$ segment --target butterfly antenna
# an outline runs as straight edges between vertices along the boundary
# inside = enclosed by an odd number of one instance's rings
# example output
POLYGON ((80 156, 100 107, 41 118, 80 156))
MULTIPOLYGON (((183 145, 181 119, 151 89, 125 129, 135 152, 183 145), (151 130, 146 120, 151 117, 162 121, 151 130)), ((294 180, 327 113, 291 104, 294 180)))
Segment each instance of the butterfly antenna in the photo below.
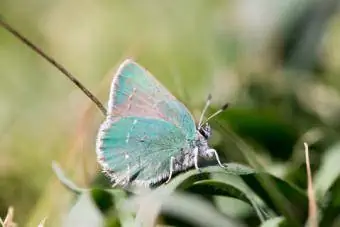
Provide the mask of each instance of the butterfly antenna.
POLYGON ((73 83, 82 91, 83 91, 88 98, 96 104, 96 105, 101 111, 105 116, 106 114, 106 110, 102 103, 83 85, 82 86, 81 82, 61 65, 56 60, 49 56, 34 44, 22 35, 20 33, 7 23, 6 23, 0 15, 0 25, 9 32, 13 35, 20 40, 30 48, 54 66, 66 76, 73 83))
POLYGON ((229 107, 229 103, 224 104, 218 111, 217 111, 208 117, 202 125, 206 123, 211 119, 218 115, 224 111, 229 107))
POLYGON ((198 129, 200 129, 202 125, 203 119, 204 116, 207 110, 211 103, 212 96, 213 95, 209 94, 204 108, 200 117, 198 125, 198 129))

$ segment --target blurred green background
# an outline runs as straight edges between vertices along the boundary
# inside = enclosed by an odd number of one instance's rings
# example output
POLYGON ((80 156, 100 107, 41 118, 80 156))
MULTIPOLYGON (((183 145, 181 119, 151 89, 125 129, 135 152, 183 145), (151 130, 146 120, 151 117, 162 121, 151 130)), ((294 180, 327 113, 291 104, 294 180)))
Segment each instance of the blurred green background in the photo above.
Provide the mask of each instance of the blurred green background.
MULTIPOLYGON (((38 0, 32 1, 0 0, 0 15, 21 32, 70 71, 105 104, 114 70, 126 58, 131 57, 150 71, 177 97, 187 105, 197 119, 200 114, 208 93, 213 95, 213 110, 227 102, 231 103, 231 108, 212 122, 215 132, 211 141, 225 161, 251 164, 247 155, 236 147, 234 142, 223 137, 222 128, 227 126, 252 146, 256 152, 256 159, 266 171, 290 181, 304 189, 306 185, 303 147, 302 142, 308 142, 311 147, 312 170, 318 170, 325 155, 333 151, 333 166, 328 166, 332 171, 339 169, 340 155, 339 141, 340 119, 340 26, 339 1, 246 0, 234 1, 205 1, 201 0, 175 1, 72 1, 62 0, 54 1, 38 0)), ((57 160, 68 175, 80 186, 88 187, 99 171, 96 161, 94 145, 98 126, 104 118, 101 113, 87 97, 50 64, 24 45, 5 30, 0 28, 0 215, 4 217, 9 206, 15 207, 15 220, 22 226, 36 226, 44 217, 48 217, 49 226, 57 226, 68 211, 73 196, 60 185, 51 168, 52 160, 57 160)), ((320 185, 325 184, 324 179, 316 179, 320 185)))

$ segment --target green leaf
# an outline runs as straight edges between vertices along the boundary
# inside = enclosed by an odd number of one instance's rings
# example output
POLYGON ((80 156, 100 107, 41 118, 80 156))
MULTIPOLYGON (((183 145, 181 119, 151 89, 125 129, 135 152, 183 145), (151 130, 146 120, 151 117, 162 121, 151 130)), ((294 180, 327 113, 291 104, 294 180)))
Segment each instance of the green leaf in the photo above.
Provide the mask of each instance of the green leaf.
POLYGON ((77 201, 73 207, 71 209, 67 216, 63 226, 68 227, 80 226, 85 227, 99 227, 103 226, 104 222, 104 217, 101 213, 97 208, 94 202, 91 197, 91 194, 87 192, 83 192, 79 197, 77 201))
POLYGON ((317 197, 318 198, 322 199, 331 186, 333 185, 335 181, 340 175, 340 167, 339 163, 340 157, 340 143, 338 143, 333 146, 327 151, 325 153, 322 159, 320 168, 319 169, 316 173, 314 177, 314 184, 317 197))
POLYGON ((277 217, 270 219, 265 222, 261 224, 261 227, 278 227, 282 226, 283 223, 285 219, 282 217, 277 217))
POLYGON ((297 226, 301 226, 305 222, 307 218, 308 208, 308 199, 306 195, 303 191, 287 182, 283 180, 269 174, 265 173, 256 173, 250 174, 241 175, 242 178, 263 201, 272 209, 277 213, 286 217, 288 222, 292 225, 297 226))
POLYGON ((265 205, 260 200, 256 199, 255 193, 250 189, 248 187, 242 180, 239 176, 231 175, 226 174, 222 176, 218 176, 217 174, 213 174, 215 175, 209 180, 198 181, 188 188, 187 191, 197 194, 203 195, 220 196, 224 196, 229 197, 236 198, 243 201, 247 203, 254 208, 254 210, 262 223, 266 218, 263 212, 261 207, 265 205))
POLYGON ((114 208, 114 199, 112 195, 112 194, 105 190, 97 188, 94 188, 90 190, 90 193, 93 200, 98 208, 103 214, 107 214, 110 210, 114 208))
POLYGON ((163 186, 173 190, 178 189, 186 189, 187 187, 200 180, 203 180, 210 179, 211 175, 209 174, 214 173, 225 173, 233 175, 240 175, 252 173, 256 172, 252 169, 246 166, 240 164, 234 163, 227 163, 229 164, 225 164, 225 168, 214 166, 202 168, 201 167, 200 171, 196 170, 196 169, 188 171, 178 176, 171 180, 172 181, 168 184, 163 186))
POLYGON ((174 179, 169 185, 165 185, 164 188, 172 191, 176 189, 188 191, 203 195, 224 196, 233 197, 248 203, 253 206, 259 217, 263 221, 269 217, 274 217, 270 213, 270 208, 278 214, 285 216, 292 225, 298 226, 304 223, 307 217, 308 200, 306 195, 302 190, 281 179, 266 173, 256 173, 252 168, 237 164, 228 164, 226 169, 218 167, 212 167, 202 168, 200 172, 193 170, 179 176, 174 179), (264 204, 268 205, 267 208, 264 204))
POLYGON ((254 173, 254 170, 246 166, 234 163, 231 163, 226 165, 225 169, 217 166, 202 168, 200 173, 196 170, 192 170, 177 177, 168 185, 163 186, 165 190, 170 190, 170 192, 174 190, 186 191, 204 196, 224 196, 236 198, 245 202, 252 206, 262 223, 269 215, 263 211, 263 209, 268 210, 268 209, 261 200, 257 198, 257 196, 243 181, 239 176, 241 175, 254 173))
POLYGON ((322 213, 321 217, 320 226, 339 226, 340 222, 340 176, 339 176, 322 200, 323 206, 321 207, 322 213))
POLYGON ((213 196, 214 203, 216 207, 216 209, 220 211, 222 213, 232 218, 243 219, 247 218, 247 217, 256 215, 252 206, 238 199, 232 197, 222 196, 213 196))
POLYGON ((127 193, 120 189, 108 189, 94 188, 90 190, 92 198, 96 205, 99 210, 105 215, 106 219, 106 226, 131 226, 133 222, 133 214, 125 211, 122 207, 124 203, 127 198, 127 193))
POLYGON ((186 220, 196 226, 241 226, 241 224, 229 218, 227 218, 222 215, 209 204, 205 202, 205 201, 190 195, 180 194, 176 193, 167 198, 162 205, 162 213, 170 214, 186 220))
POLYGON ((137 214, 135 225, 153 226, 158 218, 159 214, 169 215, 174 218, 178 219, 195 226, 243 226, 243 225, 231 219, 224 216, 211 205, 201 198, 185 193, 177 192, 169 194, 163 189, 159 190, 156 190, 146 195, 134 197, 128 201, 126 206, 132 208, 137 214), (148 206, 148 210, 144 208, 148 206))

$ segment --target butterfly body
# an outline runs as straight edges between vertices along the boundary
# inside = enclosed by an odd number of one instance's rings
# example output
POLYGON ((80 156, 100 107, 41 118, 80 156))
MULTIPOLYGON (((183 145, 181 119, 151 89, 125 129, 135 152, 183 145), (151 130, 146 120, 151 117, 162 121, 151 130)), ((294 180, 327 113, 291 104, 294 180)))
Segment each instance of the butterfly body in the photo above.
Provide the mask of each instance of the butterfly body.
POLYGON ((197 157, 209 158, 213 155, 207 143, 207 139, 210 135, 210 128, 206 126, 198 131, 196 127, 193 118, 187 108, 173 96, 148 72, 132 60, 126 60, 119 68, 112 82, 107 116, 98 133, 96 148, 98 160, 104 171, 117 185, 124 185, 131 183, 148 186, 171 177, 172 173, 182 171, 194 166, 197 168, 197 157))

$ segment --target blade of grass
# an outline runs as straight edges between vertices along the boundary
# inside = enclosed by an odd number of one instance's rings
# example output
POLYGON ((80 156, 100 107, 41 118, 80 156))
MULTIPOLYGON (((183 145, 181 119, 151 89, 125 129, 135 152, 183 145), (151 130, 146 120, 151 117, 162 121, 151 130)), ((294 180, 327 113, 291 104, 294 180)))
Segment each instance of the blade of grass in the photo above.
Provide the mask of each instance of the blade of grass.
MULTIPOLYGON (((295 226, 297 227, 302 224, 297 220, 293 211, 289 208, 288 204, 290 204, 289 198, 284 197, 275 186, 275 183, 269 178, 264 174, 257 178, 259 182, 266 190, 266 192, 273 201, 275 205, 278 209, 286 218, 288 222, 291 226, 295 226)), ((245 142, 237 135, 229 129, 219 124, 222 130, 223 134, 227 136, 230 140, 234 142, 248 162, 255 170, 265 172, 263 167, 259 163, 256 158, 255 151, 245 142)))
POLYGON ((57 162, 55 161, 52 162, 52 167, 55 173, 60 181, 66 188, 79 195, 83 193, 86 189, 81 188, 76 185, 76 184, 66 177, 64 173, 57 162))

